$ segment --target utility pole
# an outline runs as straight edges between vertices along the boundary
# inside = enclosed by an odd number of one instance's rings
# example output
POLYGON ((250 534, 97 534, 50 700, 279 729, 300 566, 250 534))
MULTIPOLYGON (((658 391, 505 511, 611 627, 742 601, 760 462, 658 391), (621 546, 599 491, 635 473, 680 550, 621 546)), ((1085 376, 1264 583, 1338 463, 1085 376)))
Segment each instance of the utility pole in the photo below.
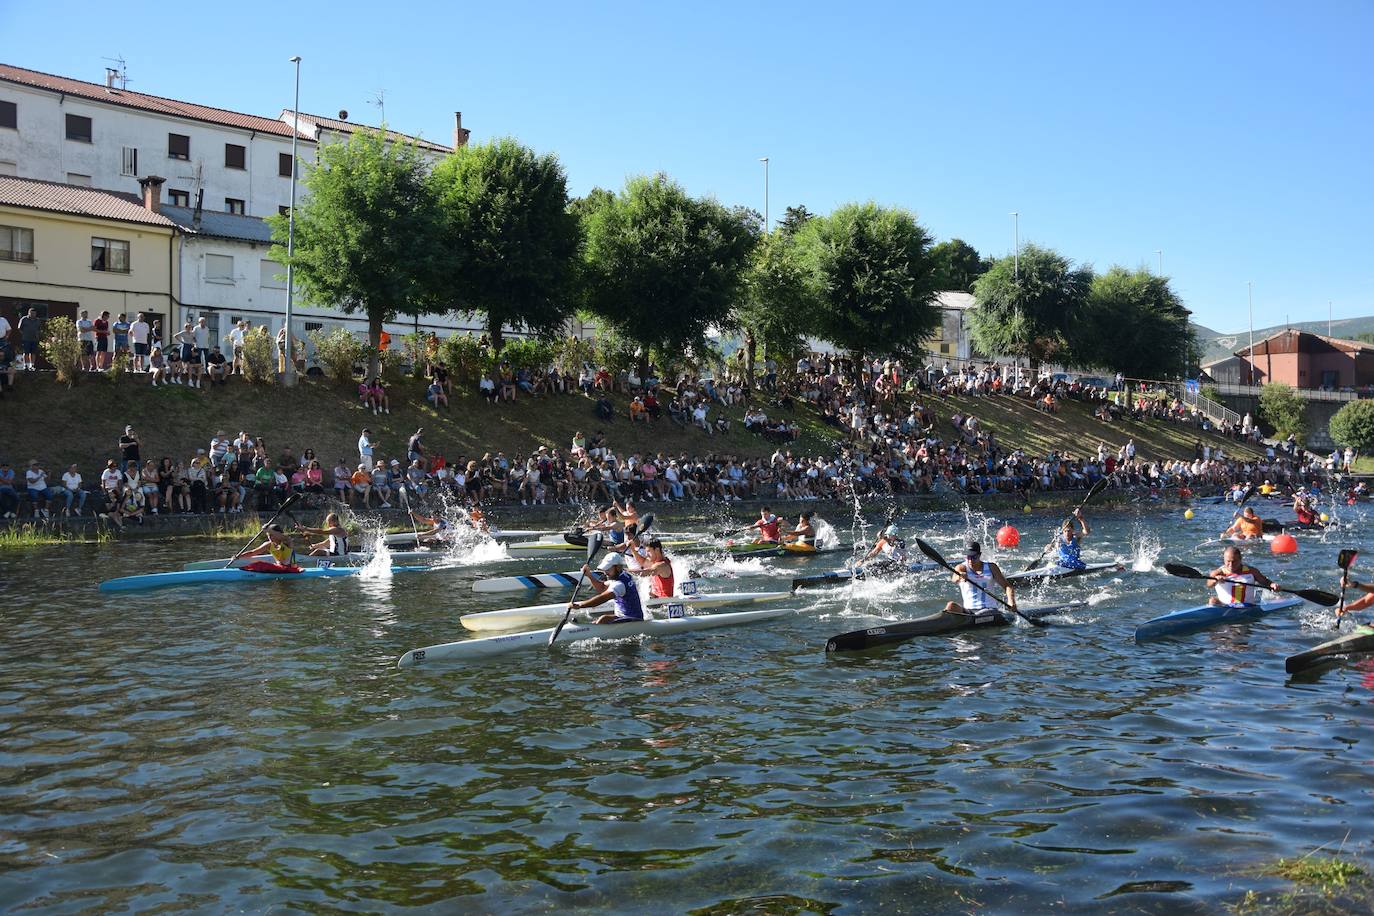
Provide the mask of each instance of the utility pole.
POLYGON ((1014 211, 1009 214, 1013 217, 1014 225, 1014 279, 1019 281, 1019 211, 1014 211))
POLYGON ((769 157, 762 157, 758 160, 763 163, 765 176, 765 198, 764 221, 764 230, 766 236, 771 230, 769 215, 769 157))
POLYGON ((297 55, 290 58, 290 62, 295 63, 295 90, 293 110, 292 167, 290 190, 290 204, 288 212, 288 236, 287 297, 285 315, 285 334, 284 338, 285 354, 283 384, 287 387, 295 386, 297 380, 294 359, 294 337, 292 328, 294 283, 294 239, 295 205, 297 186, 297 147, 299 131, 299 90, 301 57, 297 55))

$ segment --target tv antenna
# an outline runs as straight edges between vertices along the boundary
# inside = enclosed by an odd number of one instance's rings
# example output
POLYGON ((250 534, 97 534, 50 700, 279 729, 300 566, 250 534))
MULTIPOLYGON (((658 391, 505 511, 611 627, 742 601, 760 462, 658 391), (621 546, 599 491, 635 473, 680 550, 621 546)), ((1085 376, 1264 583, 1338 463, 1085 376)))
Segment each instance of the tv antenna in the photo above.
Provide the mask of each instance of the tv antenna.
POLYGON ((121 55, 114 57, 105 57, 101 59, 120 65, 116 67, 106 67, 107 88, 113 89, 117 80, 121 90, 127 90, 128 79, 127 74, 127 63, 121 55))
POLYGON ((386 122, 385 115, 385 89, 377 89, 367 103, 379 108, 380 117, 383 124, 386 122))

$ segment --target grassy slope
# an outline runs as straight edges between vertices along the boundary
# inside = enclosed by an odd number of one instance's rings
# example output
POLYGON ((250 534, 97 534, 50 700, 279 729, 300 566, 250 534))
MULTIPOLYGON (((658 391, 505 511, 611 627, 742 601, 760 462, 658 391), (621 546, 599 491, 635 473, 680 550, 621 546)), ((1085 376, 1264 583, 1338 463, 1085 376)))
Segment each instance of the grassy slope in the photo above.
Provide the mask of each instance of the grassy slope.
MULTIPOLYGON (((594 419, 591 402, 578 395, 515 401, 492 408, 474 394, 454 398, 452 410, 435 411, 423 401, 421 384, 415 381, 394 387, 392 414, 377 416, 357 406, 351 391, 309 379, 293 391, 252 387, 235 379, 229 386, 200 390, 177 387, 152 389, 141 377, 127 376, 117 384, 102 378, 87 379, 69 390, 45 374, 21 377, 16 391, 0 402, 0 457, 17 465, 38 456, 54 474, 74 461, 90 480, 109 457, 117 457, 117 441, 124 425, 131 422, 142 436, 144 457, 186 457, 207 444, 217 428, 265 437, 274 456, 287 444, 298 450, 312 446, 328 470, 339 456, 356 464, 356 438, 365 425, 381 438, 378 455, 402 457, 406 439, 418 426, 425 426, 427 446, 453 459, 501 449, 511 456, 541 444, 565 449, 578 429, 590 434, 601 428, 616 452, 718 453, 752 457, 771 454, 774 446, 741 429, 739 407, 726 411, 736 421, 730 435, 709 438, 696 429, 681 430, 666 419, 654 424, 631 424, 625 416, 625 398, 617 397, 617 420, 604 426, 594 419)), ((1092 418, 1084 405, 1069 403, 1057 417, 1044 416, 1024 402, 1005 399, 935 398, 932 403, 939 417, 942 436, 949 430, 947 419, 956 410, 971 410, 1005 445, 1021 445, 1035 455, 1052 448, 1073 454, 1087 454, 1101 438, 1114 448, 1133 435, 1141 455, 1192 457, 1193 431, 1175 424, 1103 424, 1092 418)), ((805 407, 795 413, 804 437, 793 449, 806 454, 831 453, 838 436, 805 407)), ((1241 453, 1232 442, 1202 436, 1214 445, 1224 441, 1229 453, 1241 453)))

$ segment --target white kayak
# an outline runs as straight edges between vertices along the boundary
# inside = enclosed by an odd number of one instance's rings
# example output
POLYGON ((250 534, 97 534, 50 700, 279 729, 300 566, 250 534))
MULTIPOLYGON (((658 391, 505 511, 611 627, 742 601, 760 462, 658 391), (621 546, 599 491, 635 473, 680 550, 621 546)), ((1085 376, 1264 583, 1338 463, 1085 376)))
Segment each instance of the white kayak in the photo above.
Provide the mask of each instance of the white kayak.
MULTIPOLYGON (((498 541, 515 539, 534 538, 539 538, 552 534, 552 532, 537 530, 519 530, 493 529, 482 533, 498 541)), ((398 532, 385 535, 383 539, 388 547, 408 545, 413 545, 416 539, 414 532, 398 532)))
MULTIPOLYGON (((562 645, 591 640, 616 640, 646 636, 662 636, 757 622, 794 614, 791 608, 771 608, 731 613, 711 614, 600 625, 567 624, 558 635, 557 644, 562 645)), ((547 649, 555 627, 544 629, 476 638, 410 650, 398 659, 397 667, 406 668, 437 662, 474 661, 527 649, 547 649)))
POLYGON ((1006 574, 1007 581, 1014 583, 1054 581, 1105 572, 1124 570, 1124 565, 1118 562, 1088 563, 1083 569, 1071 568, 1055 565, 1006 574))
MULTIPOLYGON (((298 553, 296 557, 296 565, 305 568, 314 568, 322 565, 329 566, 364 566, 374 557, 371 553, 354 552, 343 556, 310 556, 298 553)), ((449 558, 449 553, 442 549, 423 549, 410 551, 389 551, 388 556, 394 564, 409 564, 430 561, 441 561, 449 558)), ((224 558, 189 562, 182 565, 182 570, 208 570, 225 568, 231 562, 229 557, 224 558)), ((240 568, 263 559, 260 555, 253 557, 241 557, 233 561, 232 568, 240 568)))
MULTIPOLYGON (((767 592, 741 592, 671 596, 667 598, 650 598, 643 601, 646 610, 658 617, 691 616, 698 610, 741 604, 761 603, 782 600, 790 596, 790 591, 771 591, 767 592)), ((539 605, 461 615, 460 621, 466 629, 477 631, 505 630, 544 624, 555 624, 562 619, 567 609, 567 603, 550 603, 539 605)), ((574 619, 581 620, 612 612, 615 606, 608 604, 575 612, 574 619)))
POLYGON ((472 585, 473 592, 488 593, 542 589, 559 589, 575 587, 581 575, 580 570, 574 570, 567 572, 556 572, 491 578, 475 580, 472 585))

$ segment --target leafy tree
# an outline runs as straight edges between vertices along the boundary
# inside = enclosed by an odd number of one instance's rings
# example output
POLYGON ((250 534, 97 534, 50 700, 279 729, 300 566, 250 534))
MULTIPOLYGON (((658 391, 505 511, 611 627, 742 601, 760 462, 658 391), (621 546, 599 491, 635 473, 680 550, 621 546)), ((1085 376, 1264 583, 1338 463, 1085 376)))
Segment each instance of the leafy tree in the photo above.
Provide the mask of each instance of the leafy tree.
POLYGON ((56 380, 72 387, 80 374, 80 365, 82 357, 82 349, 75 322, 71 319, 59 315, 45 320, 41 326, 40 350, 44 358, 54 367, 56 380))
MULTIPOLYGON (((400 315, 413 316, 424 313, 427 293, 432 289, 440 256, 435 209, 426 181, 425 161, 414 144, 388 141, 380 131, 359 130, 346 142, 321 146, 318 164, 306 170, 303 180, 308 193, 295 212, 294 281, 306 303, 367 315, 370 346, 369 375, 377 374, 382 325, 400 315)), ((286 265, 287 217, 269 216, 275 243, 268 255, 286 265)))
POLYGON ((969 312, 970 337, 979 351, 990 356, 1007 356, 1029 360, 1033 373, 1041 361, 1070 358, 1070 338, 1081 317, 1092 283, 1091 267, 1076 267, 1066 258, 1052 250, 1028 244, 1021 249, 1018 275, 1012 255, 999 259, 973 285, 976 307, 969 312))
POLYGON ((1374 449, 1374 400, 1355 400, 1347 403, 1333 416, 1329 423, 1329 433, 1334 442, 1353 447, 1362 453, 1374 449))
POLYGON ((778 231, 788 236, 795 236, 803 226, 816 217, 803 205, 786 207, 783 219, 778 223, 778 231))
POLYGON ((572 313, 571 289, 580 243, 579 218, 570 211, 565 174, 556 156, 536 153, 512 139, 506 138, 460 148, 436 167, 431 179, 446 256, 442 281, 442 293, 452 297, 451 306, 458 313, 483 315, 493 352, 501 352, 503 327, 507 326, 542 337, 556 336, 572 313))
POLYGON ((631 178, 620 193, 595 200, 584 221, 586 237, 584 280, 586 310, 641 346, 640 371, 646 372, 649 348, 678 351, 703 347, 708 329, 725 325, 738 298, 744 267, 755 240, 754 227, 712 199, 694 198, 663 174, 631 178))
POLYGON ((900 354, 917 352, 942 320, 938 309, 933 305, 936 296, 929 234, 909 210, 881 207, 871 202, 844 205, 828 216, 811 219, 796 236, 802 260, 812 272, 821 304, 816 313, 814 325, 818 336, 859 355, 876 350, 900 354))
POLYGON ((1271 382, 1263 385, 1260 395, 1259 408, 1260 415, 1274 428, 1276 435, 1280 438, 1285 438, 1291 434, 1301 439, 1305 431, 1305 403, 1288 384, 1271 382))
POLYGON ((935 266, 935 282, 937 290, 970 292, 974 281, 984 273, 992 263, 981 258, 976 249, 962 240, 955 238, 935 245, 931 250, 931 257, 935 266))
POLYGON ((1130 271, 1115 265, 1108 272, 1093 277, 1086 308, 1070 335, 1076 364, 1117 370, 1128 377, 1154 379, 1183 377, 1189 369, 1196 346, 1188 311, 1170 287, 1169 281, 1146 270, 1130 271))
POLYGON ((804 262, 794 237, 779 230, 762 238, 754 248, 744 276, 744 294, 735 312, 734 321, 743 334, 746 387, 752 383, 757 344, 762 343, 767 353, 774 355, 796 351, 801 341, 815 326, 819 303, 814 276, 804 262))
POLYGON ((1366 343, 1374 343, 1374 332, 1362 332, 1354 335, 1352 339, 1366 343))

